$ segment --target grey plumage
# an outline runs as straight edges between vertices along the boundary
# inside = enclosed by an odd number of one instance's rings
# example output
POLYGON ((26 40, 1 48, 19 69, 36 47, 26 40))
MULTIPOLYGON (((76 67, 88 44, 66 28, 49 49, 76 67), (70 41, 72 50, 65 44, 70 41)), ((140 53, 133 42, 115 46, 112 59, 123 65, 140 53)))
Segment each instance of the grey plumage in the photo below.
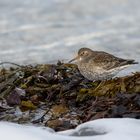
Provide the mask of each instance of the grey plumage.
POLYGON ((94 51, 88 48, 81 48, 78 52, 78 56, 69 62, 76 61, 76 65, 77 64, 80 71, 83 76, 90 80, 104 80, 109 79, 116 75, 119 71, 129 66, 130 65, 137 64, 139 63, 134 61, 136 60, 132 60, 124 59, 120 58, 108 53, 101 51, 94 51))

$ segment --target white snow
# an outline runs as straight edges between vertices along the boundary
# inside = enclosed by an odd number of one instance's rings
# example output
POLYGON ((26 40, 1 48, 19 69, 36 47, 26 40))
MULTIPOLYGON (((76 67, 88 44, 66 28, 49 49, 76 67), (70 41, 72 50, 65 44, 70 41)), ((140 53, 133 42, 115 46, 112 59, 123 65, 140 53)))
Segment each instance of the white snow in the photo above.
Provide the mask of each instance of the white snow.
POLYGON ((140 120, 135 119, 131 119, 127 118, 121 119, 113 118, 115 119, 100 119, 92 121, 79 125, 77 128, 65 131, 59 132, 58 133, 53 131, 52 129, 44 127, 31 126, 15 124, 15 123, 4 122, 0 122, 0 140, 140 140, 140 120))

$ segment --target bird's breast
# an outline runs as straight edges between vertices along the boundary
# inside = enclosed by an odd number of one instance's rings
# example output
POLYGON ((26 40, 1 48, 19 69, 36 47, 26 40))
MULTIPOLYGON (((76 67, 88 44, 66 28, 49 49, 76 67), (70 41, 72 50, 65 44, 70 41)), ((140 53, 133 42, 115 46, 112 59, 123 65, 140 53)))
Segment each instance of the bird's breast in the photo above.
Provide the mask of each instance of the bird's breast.
POLYGON ((92 81, 103 80, 109 79, 116 75, 116 73, 119 71, 109 71, 97 66, 93 66, 86 64, 82 65, 84 64, 79 64, 81 65, 78 65, 79 70, 82 75, 86 78, 92 81))

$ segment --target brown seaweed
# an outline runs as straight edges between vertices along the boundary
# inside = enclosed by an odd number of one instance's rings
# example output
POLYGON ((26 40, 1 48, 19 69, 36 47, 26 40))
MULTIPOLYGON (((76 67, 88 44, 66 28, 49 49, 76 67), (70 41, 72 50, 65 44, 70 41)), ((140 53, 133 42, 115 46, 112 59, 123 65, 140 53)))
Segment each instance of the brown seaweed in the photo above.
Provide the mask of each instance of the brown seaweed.
POLYGON ((44 65, 29 66, 13 67, 10 69, 1 69, 0 74, 0 120, 21 123, 31 123, 51 127, 57 131, 66 130, 72 128, 74 128, 78 125, 84 122, 100 118, 105 118, 118 117, 122 118, 127 117, 140 119, 140 72, 134 73, 130 75, 124 77, 120 77, 106 81, 100 84, 100 81, 93 82, 86 79, 81 75, 76 65, 70 64, 62 64, 60 61, 57 65, 43 64, 44 65))

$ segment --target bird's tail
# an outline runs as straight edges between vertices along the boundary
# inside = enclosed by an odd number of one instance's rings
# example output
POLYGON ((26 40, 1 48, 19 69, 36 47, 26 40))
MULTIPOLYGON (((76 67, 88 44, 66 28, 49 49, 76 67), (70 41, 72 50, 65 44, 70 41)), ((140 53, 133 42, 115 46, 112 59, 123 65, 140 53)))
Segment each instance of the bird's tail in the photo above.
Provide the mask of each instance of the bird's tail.
POLYGON ((130 65, 137 64, 139 63, 134 60, 128 59, 127 60, 125 59, 121 59, 120 62, 120 66, 130 65))

